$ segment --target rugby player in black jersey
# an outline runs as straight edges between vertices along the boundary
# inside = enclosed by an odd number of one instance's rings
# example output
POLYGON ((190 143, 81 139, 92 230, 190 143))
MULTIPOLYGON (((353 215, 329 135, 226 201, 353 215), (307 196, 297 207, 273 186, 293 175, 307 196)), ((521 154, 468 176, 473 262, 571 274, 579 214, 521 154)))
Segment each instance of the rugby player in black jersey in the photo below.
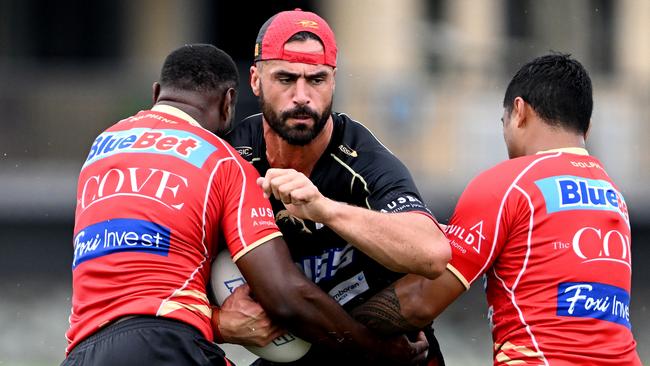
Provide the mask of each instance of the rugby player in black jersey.
MULTIPOLYGON (((271 198, 277 222, 289 247, 293 259, 307 276, 349 311, 389 285, 405 273, 414 273, 433 279, 443 272, 450 257, 450 249, 446 237, 423 202, 407 168, 361 124, 344 114, 332 112, 336 67, 336 45, 332 31, 322 18, 312 19, 313 14, 297 10, 280 13, 269 19, 260 29, 255 48, 255 63, 250 69, 250 81, 254 94, 259 97, 262 113, 243 120, 225 137, 245 159, 251 162, 263 177, 257 181, 271 198)), ((316 344, 309 353, 295 364, 313 365, 322 364, 359 364, 358 360, 321 351, 316 344)), ((430 344, 428 365, 444 364, 431 327, 425 327, 425 333, 430 344)), ((389 333, 389 329, 376 329, 380 332, 389 333)), ((259 364, 272 364, 260 359, 259 364)))

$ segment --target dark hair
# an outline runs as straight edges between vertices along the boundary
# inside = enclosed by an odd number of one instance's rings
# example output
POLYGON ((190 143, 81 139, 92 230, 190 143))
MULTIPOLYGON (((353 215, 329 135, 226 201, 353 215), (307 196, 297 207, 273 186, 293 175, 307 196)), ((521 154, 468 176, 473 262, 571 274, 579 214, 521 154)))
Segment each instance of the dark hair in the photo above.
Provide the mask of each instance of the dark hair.
MULTIPOLYGON (((287 43, 296 41, 301 42, 302 42, 306 41, 310 39, 315 40, 319 42, 323 45, 323 42, 319 36, 311 32, 307 31, 301 31, 292 35, 286 42, 287 43)), ((263 63, 262 63, 258 62, 256 62, 257 67, 262 67, 263 63)))
POLYGON ((236 65, 228 54, 212 45, 206 44, 187 44, 171 52, 166 58, 161 71, 160 80, 161 86, 194 91, 219 91, 239 87, 239 77, 236 65))
POLYGON ((316 40, 323 44, 323 42, 319 36, 311 32, 307 31, 300 31, 291 36, 287 41, 288 44, 288 42, 299 41, 306 41, 310 39, 316 40))
POLYGON ((587 72, 582 65, 568 54, 554 53, 539 57, 522 66, 510 82, 506 91, 503 103, 504 108, 511 112, 514 100, 518 96, 528 103, 545 122, 555 126, 560 126, 579 133, 587 133, 593 108, 592 87, 591 80, 587 72))

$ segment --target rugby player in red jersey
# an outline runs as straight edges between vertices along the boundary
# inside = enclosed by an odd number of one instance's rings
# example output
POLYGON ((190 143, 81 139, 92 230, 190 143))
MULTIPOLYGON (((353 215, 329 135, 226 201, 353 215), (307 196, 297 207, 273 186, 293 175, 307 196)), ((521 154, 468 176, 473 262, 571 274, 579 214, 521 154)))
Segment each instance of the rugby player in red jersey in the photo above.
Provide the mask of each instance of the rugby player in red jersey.
POLYGON ((412 274, 400 280, 356 310, 360 317, 398 329, 416 328, 431 321, 481 276, 485 276, 495 365, 640 365, 629 317, 631 274, 631 238, 628 212, 620 190, 606 172, 602 163, 588 154, 585 144, 593 106, 591 80, 581 64, 567 55, 551 54, 534 59, 519 70, 508 86, 504 97, 503 132, 510 159, 478 175, 465 189, 446 230, 452 249, 452 258, 444 274, 432 281, 412 274))
POLYGON ((181 47, 167 57, 162 69, 160 83, 155 83, 153 90, 154 107, 118 122, 96 137, 80 173, 75 214, 72 311, 67 336, 69 344, 63 365, 229 365, 221 349, 213 342, 218 312, 211 307, 206 293, 211 261, 221 247, 227 246, 257 300, 275 321, 309 341, 344 351, 363 350, 369 362, 376 358, 401 362, 416 361, 425 357, 428 344, 424 339, 411 343, 404 337, 380 339, 354 320, 330 297, 305 277, 294 264, 274 220, 270 203, 256 184, 257 172, 229 145, 215 135, 229 129, 235 103, 238 75, 233 60, 215 46, 194 44, 181 47))

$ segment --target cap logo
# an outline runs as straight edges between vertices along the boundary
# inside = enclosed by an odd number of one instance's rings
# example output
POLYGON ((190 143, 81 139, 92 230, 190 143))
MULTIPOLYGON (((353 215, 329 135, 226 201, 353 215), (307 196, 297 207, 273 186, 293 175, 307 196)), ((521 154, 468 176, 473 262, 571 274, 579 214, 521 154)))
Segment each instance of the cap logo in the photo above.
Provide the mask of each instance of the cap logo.
POLYGON ((310 20, 301 20, 296 23, 297 24, 298 24, 305 28, 309 28, 318 29, 318 23, 314 21, 310 20))

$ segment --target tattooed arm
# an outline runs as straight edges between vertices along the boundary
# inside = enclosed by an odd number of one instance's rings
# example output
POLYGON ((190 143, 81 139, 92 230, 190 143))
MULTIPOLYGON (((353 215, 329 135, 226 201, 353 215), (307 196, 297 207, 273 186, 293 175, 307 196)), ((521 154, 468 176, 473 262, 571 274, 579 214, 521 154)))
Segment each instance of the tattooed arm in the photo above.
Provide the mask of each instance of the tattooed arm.
POLYGON ((433 280, 411 274, 405 276, 377 294, 363 304, 353 310, 352 315, 361 322, 380 334, 389 334, 404 333, 425 327, 451 303, 464 292, 465 288, 461 282, 447 269, 441 276, 433 280))
POLYGON ((419 329, 414 325, 409 323, 404 317, 401 312, 401 306, 395 290, 395 284, 392 284, 363 304, 359 306, 352 311, 352 316, 359 321, 377 333, 383 335, 389 335, 397 333, 404 333, 419 329))

